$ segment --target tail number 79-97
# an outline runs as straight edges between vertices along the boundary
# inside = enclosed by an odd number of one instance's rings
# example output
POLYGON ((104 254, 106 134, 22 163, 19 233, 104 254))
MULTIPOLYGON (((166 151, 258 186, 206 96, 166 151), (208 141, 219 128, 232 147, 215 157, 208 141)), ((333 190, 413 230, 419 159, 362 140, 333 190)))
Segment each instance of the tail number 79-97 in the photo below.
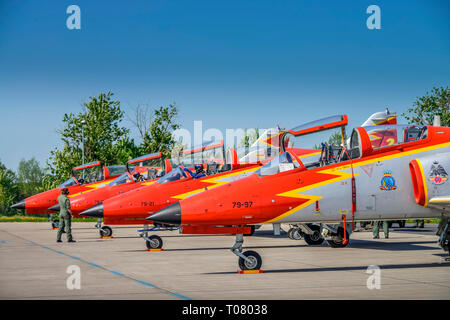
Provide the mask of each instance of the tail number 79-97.
POLYGON ((245 208, 249 208, 251 207, 253 203, 252 201, 238 202, 234 201, 236 202, 232 202, 233 206, 233 208, 239 208, 243 207, 245 208))

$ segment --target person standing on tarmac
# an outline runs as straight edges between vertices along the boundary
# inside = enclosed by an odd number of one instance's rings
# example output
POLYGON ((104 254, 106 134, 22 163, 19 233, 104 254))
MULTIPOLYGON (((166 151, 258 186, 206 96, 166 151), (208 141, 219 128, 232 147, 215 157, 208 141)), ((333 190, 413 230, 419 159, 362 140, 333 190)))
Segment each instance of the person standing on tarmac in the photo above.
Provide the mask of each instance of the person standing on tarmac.
POLYGON ((59 229, 57 235, 57 242, 62 242, 61 238, 64 228, 66 233, 68 242, 77 242, 72 238, 71 229, 71 218, 72 212, 70 208, 70 201, 67 196, 69 194, 69 190, 67 188, 63 188, 60 195, 58 196, 57 200, 59 204, 60 208, 59 219, 59 229))
POLYGON ((373 224, 373 239, 379 239, 379 231, 381 224, 383 224, 383 228, 384 234, 386 239, 389 238, 389 221, 385 221, 374 221, 373 224))

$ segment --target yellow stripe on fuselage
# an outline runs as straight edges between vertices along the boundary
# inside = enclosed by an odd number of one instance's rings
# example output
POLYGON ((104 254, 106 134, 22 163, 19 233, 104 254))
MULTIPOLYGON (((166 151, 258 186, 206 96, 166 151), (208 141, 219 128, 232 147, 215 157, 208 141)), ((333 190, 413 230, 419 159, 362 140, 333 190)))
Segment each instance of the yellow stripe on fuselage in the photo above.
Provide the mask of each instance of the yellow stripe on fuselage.
MULTIPOLYGON (((302 194, 298 194, 301 192, 333 183, 353 177, 351 173, 343 172, 340 170, 350 169, 353 165, 353 168, 381 161, 385 161, 423 152, 433 150, 450 146, 450 142, 439 144, 425 147, 408 151, 393 154, 354 163, 352 166, 348 164, 316 172, 321 173, 339 175, 339 177, 320 182, 304 187, 277 194, 277 196, 283 196, 296 198, 309 199, 308 201, 299 206, 263 223, 272 223, 282 219, 313 203, 319 199, 313 200, 315 197, 320 199, 324 197, 302 194)), ((428 203, 428 196, 426 190, 426 203, 428 203)), ((421 166, 422 175, 424 176, 422 167, 421 166)), ((359 174, 355 174, 356 177, 359 174)), ((421 165, 418 160, 419 165, 421 165)))
POLYGON ((206 186, 189 192, 173 196, 172 197, 172 198, 179 199, 184 199, 188 197, 197 193, 199 193, 205 190, 205 188, 210 189, 229 183, 229 181, 220 181, 220 178, 221 179, 233 176, 255 171, 262 167, 260 166, 256 166, 245 170, 234 172, 224 175, 203 180, 202 182, 212 183, 211 184, 210 186, 206 186))
POLYGON ((428 197, 427 184, 424 172, 423 167, 420 161, 419 160, 415 161, 418 163, 420 171, 423 184, 424 188, 425 196, 425 200, 424 207, 427 207, 428 203, 428 197))

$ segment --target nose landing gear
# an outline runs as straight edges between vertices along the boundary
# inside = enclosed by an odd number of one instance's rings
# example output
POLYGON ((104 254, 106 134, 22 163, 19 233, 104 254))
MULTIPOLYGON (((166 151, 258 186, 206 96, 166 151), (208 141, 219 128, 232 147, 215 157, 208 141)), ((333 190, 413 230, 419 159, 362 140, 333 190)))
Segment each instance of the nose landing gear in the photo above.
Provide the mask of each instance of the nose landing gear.
POLYGON ((256 252, 251 250, 242 252, 242 247, 244 240, 243 234, 236 234, 236 239, 235 243, 231 249, 229 250, 239 257, 238 264, 240 269, 244 271, 247 270, 259 270, 262 265, 262 259, 260 255, 256 252))

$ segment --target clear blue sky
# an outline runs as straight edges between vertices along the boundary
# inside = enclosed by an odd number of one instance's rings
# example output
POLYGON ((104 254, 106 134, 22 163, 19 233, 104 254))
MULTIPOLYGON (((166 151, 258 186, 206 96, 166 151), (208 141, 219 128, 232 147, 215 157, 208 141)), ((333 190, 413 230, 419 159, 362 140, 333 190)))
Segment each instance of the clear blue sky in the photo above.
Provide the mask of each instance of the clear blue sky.
POLYGON ((424 94, 434 86, 448 86, 450 77, 450 1, 269 1, 263 0, 191 1, 84 1, 80 0, 32 1, 1 0, 0 6, 0 160, 12 169, 16 170, 20 159, 35 157, 44 165, 51 149, 61 144, 56 129, 61 128, 64 113, 82 111, 81 103, 103 91, 112 90, 127 114, 139 104, 164 105, 176 102, 181 111, 179 121, 184 128, 192 129, 194 120, 203 120, 203 128, 220 128, 272 127, 277 123, 288 128, 307 121, 334 114, 345 113, 349 115, 351 127, 360 124, 371 113, 388 107, 399 113, 406 111, 416 97, 424 94), (75 3, 81 7, 81 30, 67 30, 66 25, 66 7, 75 3), (369 30, 366 26, 366 7, 376 3, 381 9, 381 30, 369 30))

